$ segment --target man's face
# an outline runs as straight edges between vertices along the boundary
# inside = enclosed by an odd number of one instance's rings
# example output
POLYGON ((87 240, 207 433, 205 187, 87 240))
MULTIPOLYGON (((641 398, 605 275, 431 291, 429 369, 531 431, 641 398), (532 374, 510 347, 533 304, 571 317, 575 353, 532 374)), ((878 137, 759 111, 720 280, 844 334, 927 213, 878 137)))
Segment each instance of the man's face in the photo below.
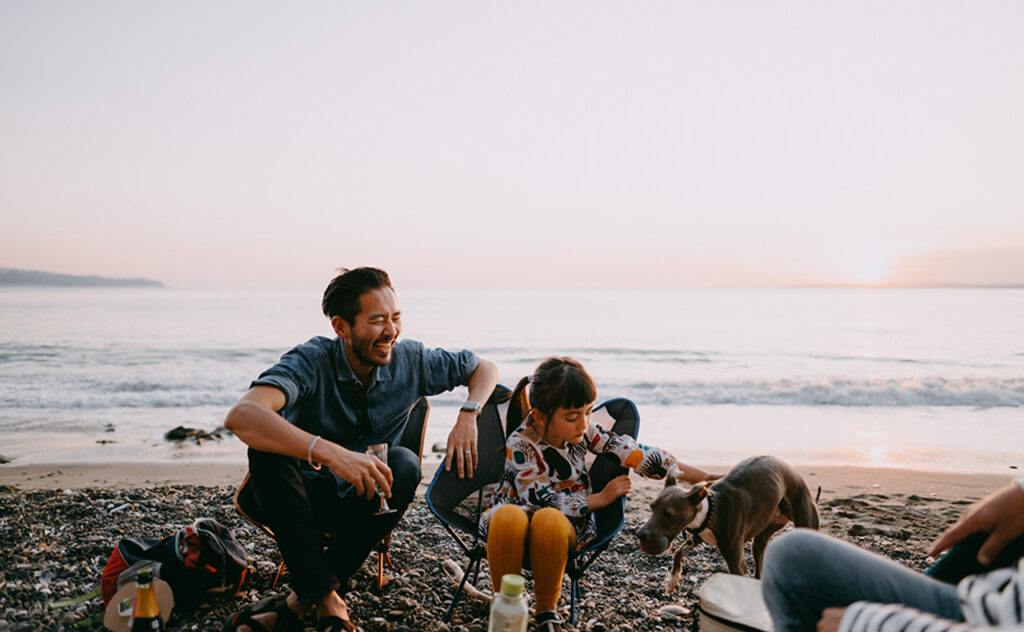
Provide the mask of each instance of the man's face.
POLYGON ((363 364, 365 369, 388 364, 391 360, 393 347, 401 331, 401 315, 394 292, 389 287, 366 292, 360 296, 360 309, 348 331, 348 338, 352 353, 357 361, 363 364))

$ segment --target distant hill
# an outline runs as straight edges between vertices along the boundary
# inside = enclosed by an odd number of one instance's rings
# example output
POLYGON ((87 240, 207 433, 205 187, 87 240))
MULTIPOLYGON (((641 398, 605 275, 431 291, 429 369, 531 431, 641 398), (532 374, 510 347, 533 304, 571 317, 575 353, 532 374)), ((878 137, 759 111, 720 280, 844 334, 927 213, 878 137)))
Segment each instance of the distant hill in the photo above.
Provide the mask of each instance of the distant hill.
POLYGON ((165 287, 161 282, 142 278, 130 279, 121 279, 107 278, 93 275, 85 276, 52 273, 43 271, 23 270, 0 268, 0 286, 25 286, 70 287, 165 287))

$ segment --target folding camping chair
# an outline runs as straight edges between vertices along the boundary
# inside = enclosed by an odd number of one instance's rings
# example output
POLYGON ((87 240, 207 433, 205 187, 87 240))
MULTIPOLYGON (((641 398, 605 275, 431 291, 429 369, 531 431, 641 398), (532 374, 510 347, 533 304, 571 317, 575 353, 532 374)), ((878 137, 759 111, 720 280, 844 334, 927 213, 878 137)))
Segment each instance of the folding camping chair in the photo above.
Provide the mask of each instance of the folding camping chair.
MULTIPOLYGON (((399 445, 415 452, 422 459, 425 430, 430 408, 427 398, 423 397, 414 405, 399 445)), ((241 516, 273 538, 275 533, 264 523, 261 511, 247 473, 234 495, 233 504, 236 510, 241 516)), ((394 568, 388 551, 392 535, 390 531, 375 548, 378 554, 377 567, 377 589, 382 589, 384 582, 384 568, 385 562, 390 569, 394 568)), ((273 584, 276 585, 285 567, 284 561, 278 568, 273 584)))
MULTIPOLYGON (((479 515, 486 509, 484 488, 499 482, 504 469, 505 449, 505 431, 496 405, 509 398, 508 390, 499 386, 478 419, 478 446, 479 466, 472 479, 459 479, 455 472, 446 472, 439 467, 426 493, 428 507, 455 539, 468 558, 461 581, 444 616, 445 623, 449 620, 463 592, 466 581, 476 582, 486 550, 486 541, 478 535, 479 515), (476 492, 476 501, 465 503, 476 492)), ((597 536, 586 548, 570 551, 565 573, 570 577, 570 624, 575 624, 576 603, 579 598, 579 583, 586 570, 607 547, 623 526, 625 499, 620 499, 595 513, 597 536)), ((614 421, 611 431, 636 438, 639 425, 639 416, 635 405, 628 399, 618 398, 604 402, 595 409, 595 416, 600 417, 603 410, 614 421)), ((589 469, 593 491, 598 492, 613 478, 627 471, 613 456, 599 455, 589 469)))

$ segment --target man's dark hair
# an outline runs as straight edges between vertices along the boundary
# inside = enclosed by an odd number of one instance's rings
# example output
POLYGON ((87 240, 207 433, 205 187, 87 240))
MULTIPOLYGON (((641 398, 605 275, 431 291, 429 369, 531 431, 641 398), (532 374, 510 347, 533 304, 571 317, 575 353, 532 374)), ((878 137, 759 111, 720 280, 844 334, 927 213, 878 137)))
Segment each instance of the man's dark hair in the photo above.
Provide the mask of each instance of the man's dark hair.
POLYGON ((328 285, 324 293, 322 301, 322 312, 329 318, 339 316, 352 326, 360 308, 360 295, 373 290, 385 288, 394 289, 387 273, 380 269, 369 267, 360 267, 352 270, 340 268, 339 273, 328 285))

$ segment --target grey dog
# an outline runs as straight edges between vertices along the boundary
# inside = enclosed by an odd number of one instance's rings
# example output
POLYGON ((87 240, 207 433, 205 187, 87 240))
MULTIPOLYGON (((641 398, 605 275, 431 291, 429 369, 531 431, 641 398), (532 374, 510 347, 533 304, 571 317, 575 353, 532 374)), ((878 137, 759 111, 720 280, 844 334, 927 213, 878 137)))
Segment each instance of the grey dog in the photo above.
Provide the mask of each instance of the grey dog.
POLYGON ((687 541, 676 551, 666 592, 670 592, 679 586, 683 557, 703 540, 717 547, 725 559, 730 573, 745 575, 748 568, 743 558, 743 546, 753 538, 753 553, 756 577, 760 578, 764 549, 772 535, 791 521, 798 527, 819 528, 818 512, 805 481, 791 466, 773 456, 759 456, 746 459, 732 468, 726 476, 710 485, 702 483, 686 489, 677 486, 675 472, 670 472, 664 488, 651 505, 653 515, 637 533, 640 548, 648 554, 661 554, 681 532, 687 530, 687 541))

